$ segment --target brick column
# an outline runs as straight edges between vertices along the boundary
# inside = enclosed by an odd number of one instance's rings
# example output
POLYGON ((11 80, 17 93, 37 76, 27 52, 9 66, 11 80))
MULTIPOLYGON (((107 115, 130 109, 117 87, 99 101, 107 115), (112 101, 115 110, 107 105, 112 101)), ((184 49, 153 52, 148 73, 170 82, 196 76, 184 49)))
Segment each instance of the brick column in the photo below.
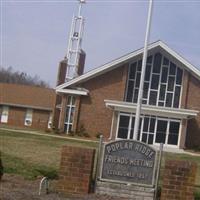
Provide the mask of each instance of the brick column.
POLYGON ((76 98, 75 107, 74 117, 73 121, 73 125, 72 129, 76 134, 78 127, 78 123, 79 119, 78 121, 80 109, 80 100, 81 96, 77 96, 76 98))
POLYGON ((188 120, 187 122, 188 119, 182 119, 182 127, 180 136, 180 140, 179 147, 180 149, 184 149, 185 148, 185 144, 187 131, 187 124, 188 120))
POLYGON ((195 178, 197 170, 197 166, 196 163, 191 162, 187 161, 177 161, 169 160, 171 161, 167 161, 165 167, 163 176, 163 180, 161 196, 161 200, 193 200, 194 198, 194 190, 195 178))
POLYGON ((59 122, 58 127, 60 132, 64 132, 64 125, 66 112, 67 100, 67 95, 63 95, 62 98, 61 109, 59 118, 59 122))
POLYGON ((61 161, 59 174, 58 191, 65 194, 70 194, 74 195, 79 194, 85 194, 89 193, 93 169, 95 151, 94 149, 90 149, 78 147, 70 146, 65 146, 62 148, 61 161))
MULTIPOLYGON (((59 106, 61 104, 62 100, 62 98, 60 94, 56 94, 56 96, 54 106, 53 112, 52 127, 56 129, 56 131, 59 127, 59 121, 60 109, 56 106, 59 106)), ((56 86, 60 85, 64 83, 65 83, 66 72, 67 68, 67 60, 65 59, 66 60, 62 60, 59 64, 57 77, 57 81, 56 86)))

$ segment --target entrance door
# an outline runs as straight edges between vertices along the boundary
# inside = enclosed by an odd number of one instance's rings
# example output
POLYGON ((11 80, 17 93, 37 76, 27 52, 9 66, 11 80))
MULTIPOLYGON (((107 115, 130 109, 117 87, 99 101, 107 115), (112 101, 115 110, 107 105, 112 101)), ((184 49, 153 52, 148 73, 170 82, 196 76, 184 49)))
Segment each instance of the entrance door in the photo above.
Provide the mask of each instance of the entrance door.
POLYGON ((167 144, 170 145, 177 145, 178 143, 179 134, 180 122, 176 121, 170 121, 169 130, 169 132, 167 140, 167 144))
POLYGON ((161 143, 165 144, 166 140, 167 130, 168 121, 167 120, 163 120, 159 119, 157 121, 157 127, 156 132, 155 143, 161 143))
POLYGON ((129 131, 130 117, 129 115, 121 114, 119 120, 118 131, 117 138, 125 139, 129 139, 128 134, 129 136, 129 131))
POLYGON ((156 119, 154 116, 144 116, 142 119, 142 131, 139 132, 141 132, 141 136, 139 140, 142 142, 149 144, 153 144, 154 140, 155 125, 156 119))

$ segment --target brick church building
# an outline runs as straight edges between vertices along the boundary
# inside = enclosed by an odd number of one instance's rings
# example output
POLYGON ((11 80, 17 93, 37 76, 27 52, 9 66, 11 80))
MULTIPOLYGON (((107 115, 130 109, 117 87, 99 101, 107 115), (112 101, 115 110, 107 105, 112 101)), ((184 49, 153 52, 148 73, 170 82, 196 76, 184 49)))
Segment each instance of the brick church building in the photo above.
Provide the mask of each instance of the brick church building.
MULTIPOLYGON (((62 132, 68 133, 73 132, 75 133, 84 127, 85 131, 93 137, 102 134, 108 139, 132 139, 134 127, 136 107, 140 80, 143 49, 140 49, 112 61, 100 67, 83 74, 85 55, 83 51, 79 61, 79 76, 65 83, 66 61, 60 62, 56 91, 57 95, 56 104, 54 111, 54 126, 62 132)), ((149 45, 147 63, 145 76, 140 125, 140 130, 137 136, 137 140, 156 146, 163 142, 165 147, 170 147, 180 149, 200 146, 200 71, 168 46, 160 40, 149 45)))
POLYGON ((29 129, 44 130, 50 130, 51 128, 52 113, 54 105, 56 95, 54 89, 38 87, 35 86, 6 83, 0 83, 0 126, 12 127, 16 127, 29 129))

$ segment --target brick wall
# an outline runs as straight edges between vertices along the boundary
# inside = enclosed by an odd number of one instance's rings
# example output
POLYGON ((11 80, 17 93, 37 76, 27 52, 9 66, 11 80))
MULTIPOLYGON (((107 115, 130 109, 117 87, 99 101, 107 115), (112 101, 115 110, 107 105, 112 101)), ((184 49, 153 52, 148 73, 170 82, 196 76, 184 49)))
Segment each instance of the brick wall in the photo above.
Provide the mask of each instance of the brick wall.
POLYGON ((9 107, 8 120, 7 124, 12 126, 16 126, 23 127, 24 125, 24 121, 26 113, 26 109, 25 108, 9 107))
MULTIPOLYGON (((187 91, 186 108, 189 109, 196 110, 200 111, 200 80, 196 79, 194 76, 190 75, 189 74, 188 92, 187 91)), ((186 147, 190 148, 195 147, 199 147, 200 145, 200 112, 197 117, 192 119, 190 119, 188 120, 187 131, 186 143, 186 147)))
POLYGON ((112 119, 112 111, 105 107, 104 99, 117 100, 122 101, 124 97, 124 93, 126 84, 127 69, 128 69, 127 65, 123 65, 123 66, 92 79, 86 82, 80 86, 89 90, 90 91, 89 96, 81 96, 79 111, 79 116, 77 117, 78 129, 82 124, 86 130, 91 136, 95 137, 97 133, 102 133, 107 139, 110 134, 111 123, 112 119))
POLYGON ((83 74, 84 70, 86 55, 86 54, 82 49, 81 51, 79 61, 77 74, 79 75, 79 76, 83 74))
POLYGON ((34 110, 33 111, 33 118, 31 128, 33 128, 37 129, 46 130, 48 128, 48 124, 50 113, 50 111, 34 110))
POLYGON ((188 92, 189 78, 189 72, 188 72, 185 70, 184 69, 182 84, 182 88, 181 103, 181 108, 185 109, 187 106, 187 100, 188 92))
POLYGON ((62 149, 61 158, 58 187, 57 188, 59 192, 66 194, 85 194, 89 193, 93 169, 95 150, 93 149, 88 149, 79 147, 69 146, 64 146, 62 149))
POLYGON ((197 170, 197 165, 194 163, 187 161, 167 161, 165 167, 163 177, 162 189, 161 196, 161 200, 193 200, 194 198, 194 188, 195 178, 197 170))
POLYGON ((37 129, 42 130, 46 130, 48 126, 48 122, 50 113, 50 111, 40 110, 33 110, 32 123, 32 125, 30 126, 24 126, 26 113, 27 109, 26 108, 14 107, 9 107, 8 120, 8 122, 6 123, 1 123, 8 126, 13 126, 27 128, 37 129))
MULTIPOLYGON (((56 94, 55 102, 54 105, 53 112, 52 127, 56 129, 58 129, 59 123, 60 109, 56 107, 59 105, 61 105, 62 101, 62 96, 60 94, 56 94)), ((62 60, 59 64, 57 76, 57 81, 56 86, 63 84, 65 82, 67 66, 67 60, 62 60)))

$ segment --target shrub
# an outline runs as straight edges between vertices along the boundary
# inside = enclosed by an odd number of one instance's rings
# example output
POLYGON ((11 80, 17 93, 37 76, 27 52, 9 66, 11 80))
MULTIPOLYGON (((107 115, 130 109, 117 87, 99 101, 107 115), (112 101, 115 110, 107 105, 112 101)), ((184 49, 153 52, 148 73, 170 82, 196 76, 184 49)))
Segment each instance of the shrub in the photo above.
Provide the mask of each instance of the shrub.
POLYGON ((161 196, 161 190, 162 190, 161 186, 158 186, 156 194, 156 199, 159 200, 160 200, 161 196))
POLYGON ((81 137, 90 137, 90 136, 87 132, 83 124, 82 124, 77 132, 77 135, 81 137))
POLYGON ((99 132, 96 134, 96 138, 100 138, 101 134, 102 136, 103 134, 99 132))
POLYGON ((53 129, 54 134, 60 134, 60 133, 59 129, 53 129))
POLYGON ((85 137, 89 137, 88 138, 90 137, 89 133, 85 132, 83 132, 83 136, 85 137))
POLYGON ((74 136, 75 135, 74 131, 70 131, 68 135, 70 136, 74 136))
POLYGON ((195 145, 193 148, 193 150, 198 152, 199 150, 200 152, 200 146, 199 145, 195 145))
POLYGON ((45 131, 47 133, 51 133, 52 132, 51 129, 46 128, 45 131))
POLYGON ((200 191, 196 191, 194 194, 194 199, 196 200, 200 200, 200 191))

